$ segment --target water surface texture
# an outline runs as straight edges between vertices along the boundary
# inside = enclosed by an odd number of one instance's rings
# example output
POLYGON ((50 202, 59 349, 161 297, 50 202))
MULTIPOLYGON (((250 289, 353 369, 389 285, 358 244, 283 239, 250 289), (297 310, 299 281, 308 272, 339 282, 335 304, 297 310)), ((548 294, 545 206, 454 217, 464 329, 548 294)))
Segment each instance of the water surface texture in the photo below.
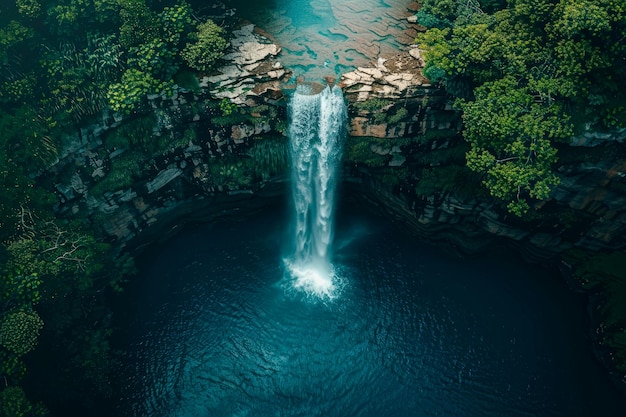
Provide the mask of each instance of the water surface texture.
POLYGON ((623 416, 624 405, 593 357, 585 337, 584 306, 579 298, 567 292, 559 279, 503 256, 461 261, 400 234, 387 220, 360 213, 356 207, 342 207, 337 215, 334 264, 344 283, 333 300, 314 298, 285 284, 282 257, 285 238, 285 210, 275 208, 244 222, 195 227, 147 254, 140 263, 141 274, 125 295, 133 300, 128 314, 126 370, 118 415, 159 417, 280 416, 326 417, 435 416, 473 417, 498 416, 623 416))
POLYGON ((320 81, 323 76, 340 74, 375 61, 382 54, 394 53, 404 44, 412 42, 413 38, 410 33, 405 32, 407 28, 406 16, 411 14, 406 8, 410 1, 404 0, 236 0, 232 2, 237 8, 240 15, 249 20, 263 30, 282 47, 282 53, 279 59, 284 66, 294 71, 295 75, 306 74, 306 78, 311 81, 320 81))

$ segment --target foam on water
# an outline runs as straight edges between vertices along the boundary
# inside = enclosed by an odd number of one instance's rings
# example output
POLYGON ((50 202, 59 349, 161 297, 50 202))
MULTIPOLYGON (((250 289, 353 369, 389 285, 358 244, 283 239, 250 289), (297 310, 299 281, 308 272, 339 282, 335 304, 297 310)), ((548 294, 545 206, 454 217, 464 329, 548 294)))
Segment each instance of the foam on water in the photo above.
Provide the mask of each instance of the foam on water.
POLYGON ((291 286, 297 290, 301 291, 310 296, 314 296, 321 299, 332 300, 338 296, 337 285, 337 279, 333 267, 330 263, 317 265, 312 263, 308 264, 292 264, 290 260, 286 259, 285 264, 289 273, 291 286))

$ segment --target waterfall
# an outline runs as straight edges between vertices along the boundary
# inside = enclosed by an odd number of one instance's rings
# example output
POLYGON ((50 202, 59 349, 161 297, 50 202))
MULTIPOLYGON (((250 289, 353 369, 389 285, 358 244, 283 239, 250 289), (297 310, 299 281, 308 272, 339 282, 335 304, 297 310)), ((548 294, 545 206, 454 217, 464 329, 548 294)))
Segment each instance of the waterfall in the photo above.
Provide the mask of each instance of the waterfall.
POLYGON ((286 261, 289 270, 294 281, 294 286, 312 294, 332 298, 335 288, 333 267, 331 263, 331 247, 333 230, 334 196, 336 181, 336 171, 341 157, 347 112, 345 103, 340 87, 326 87, 320 94, 312 94, 311 86, 299 85, 290 103, 290 121, 289 132, 292 173, 292 192, 295 211, 294 230, 294 251, 290 259, 286 261))

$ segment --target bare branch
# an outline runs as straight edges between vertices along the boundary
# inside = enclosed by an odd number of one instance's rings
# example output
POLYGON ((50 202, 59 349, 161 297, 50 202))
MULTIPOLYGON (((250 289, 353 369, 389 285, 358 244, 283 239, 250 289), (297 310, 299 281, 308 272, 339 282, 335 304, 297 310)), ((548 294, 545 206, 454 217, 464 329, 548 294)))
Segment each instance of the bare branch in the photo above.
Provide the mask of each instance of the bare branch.
POLYGON ((24 236, 22 237, 28 238, 32 238, 35 234, 35 230, 34 226, 35 222, 33 215, 30 209, 20 204, 19 215, 19 229, 23 230, 24 236))
POLYGON ((502 163, 514 160, 518 160, 520 158, 518 157, 508 157, 510 158, 501 159, 494 161, 497 163, 502 163))

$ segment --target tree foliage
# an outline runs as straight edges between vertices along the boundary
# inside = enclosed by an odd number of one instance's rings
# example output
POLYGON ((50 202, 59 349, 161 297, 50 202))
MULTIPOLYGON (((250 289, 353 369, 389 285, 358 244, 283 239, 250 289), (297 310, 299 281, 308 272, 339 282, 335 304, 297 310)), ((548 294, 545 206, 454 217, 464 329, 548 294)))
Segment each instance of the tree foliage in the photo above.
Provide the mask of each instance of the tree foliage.
POLYGON ((19 13, 27 17, 31 18, 35 18, 39 17, 42 11, 42 6, 38 0, 16 0, 16 4, 19 13))
MULTIPOLYGON (((114 356, 108 339, 111 333, 105 297, 121 289, 125 276, 133 271, 132 258, 117 254, 109 244, 103 243, 96 226, 89 230, 80 220, 54 218, 53 206, 58 199, 54 185, 45 177, 55 166, 59 154, 84 126, 112 110, 124 113, 138 113, 145 110, 149 94, 170 95, 180 68, 189 66, 181 54, 188 44, 201 44, 208 48, 206 57, 197 57, 198 62, 208 66, 220 56, 225 44, 221 27, 197 25, 204 16, 194 13, 189 3, 183 0, 17 0, 1 5, 0 23, 0 184, 0 326, 0 416, 42 416, 45 410, 31 403, 20 386, 26 373, 26 365, 45 344, 46 356, 58 365, 54 387, 41 394, 51 399, 57 394, 88 402, 94 394, 102 398, 110 394, 110 374, 114 356), (220 34, 222 42, 210 36, 220 34)), ((112 172, 97 184, 102 194, 130 179, 154 153, 170 145, 167 137, 153 138, 152 121, 110 147, 129 149, 113 160, 112 172)), ((227 173, 233 183, 245 178, 242 170, 227 173)), ((111 135, 106 142, 115 142, 111 135)))
POLYGON ((118 0, 121 7, 120 12, 121 23, 120 30, 120 43, 125 48, 129 48, 153 40, 158 36, 159 26, 159 22, 156 13, 149 8, 145 0, 118 0))
MULTIPOLYGON (((0 415, 39 415, 42 410, 29 402, 21 387, 29 357, 36 357, 44 340, 48 356, 59 364, 55 382, 64 388, 62 394, 89 401, 92 395, 110 396, 110 374, 114 356, 111 351, 105 295, 121 290, 124 276, 133 271, 132 258, 115 253, 110 245, 102 243, 97 229, 89 230, 79 221, 55 219, 52 206, 58 198, 51 182, 42 175, 54 166, 59 152, 81 128, 108 109, 125 113, 143 112, 149 94, 171 95, 179 68, 188 66, 180 53, 186 45, 198 43, 198 20, 189 3, 183 0, 17 0, 2 6, 0 17, 0 182, 0 294, 0 382, 0 415)), ((129 173, 143 168, 143 161, 167 145, 167 138, 152 138, 153 122, 111 148, 133 148, 114 159, 115 172, 98 183, 103 193, 132 177, 129 173)))
POLYGON ((22 356, 35 348, 40 331, 43 327, 43 322, 36 312, 32 311, 28 312, 22 311, 17 311, 7 314, 0 322, 0 345, 18 356, 22 356))
POLYGON ((218 61, 223 55, 229 44, 224 37, 224 31, 212 21, 210 20, 198 25, 197 32, 192 36, 197 40, 193 43, 188 43, 180 53, 183 58, 190 67, 199 71, 207 72, 213 69, 218 61))
POLYGON ((41 404, 32 404, 27 398, 25 393, 21 387, 8 387, 1 391, 0 392, 0 417, 39 417, 49 415, 41 404))
POLYGON ((471 144, 471 150, 466 154, 468 167, 474 171, 486 173, 485 184, 490 191, 491 195, 506 202, 509 211, 520 216, 530 207, 526 198, 543 199, 548 198, 551 187, 559 183, 559 179, 550 168, 557 160, 553 141, 563 140, 572 134, 570 123, 558 104, 537 102, 528 87, 520 87, 515 79, 509 76, 495 81, 486 83, 474 90, 476 96, 472 101, 459 100, 465 126, 465 139, 471 144))
MULTIPOLYGON (((0 375, 9 386, 17 386, 25 375, 25 367, 22 358, 36 347, 41 331, 53 345, 48 347, 47 355, 60 361, 66 369, 72 369, 71 379, 76 379, 82 371, 82 389, 99 391, 101 383, 107 386, 111 369, 103 366, 96 358, 106 359, 110 354, 110 347, 107 339, 109 330, 100 326, 94 326, 94 322, 102 320, 106 312, 101 299, 103 289, 108 288, 117 291, 125 275, 132 271, 133 265, 127 257, 113 258, 108 244, 99 243, 92 233, 76 222, 71 223, 49 218, 40 218, 24 207, 20 217, 21 233, 5 246, 5 261, 0 268, 0 375), (67 354, 71 353, 72 361, 61 361, 67 354), (98 377, 94 379, 94 367, 98 367, 98 377)), ((62 384, 68 389, 67 380, 62 384)), ((58 374, 57 381, 62 379, 58 374)))
POLYGON ((107 95, 111 108, 115 111, 126 113, 131 113, 137 106, 148 94, 155 93, 159 93, 165 90, 168 84, 160 81, 154 77, 149 73, 144 72, 135 68, 132 68, 125 71, 120 83, 110 85, 107 95))
POLYGON ((431 80, 443 83, 449 91, 459 97, 457 104, 464 112, 464 138, 472 145, 467 154, 468 167, 484 176, 484 183, 492 195, 505 203, 511 212, 521 216, 527 211, 532 201, 549 198, 550 190, 559 182, 553 168, 557 160, 555 144, 571 137, 576 126, 571 115, 584 116, 585 122, 601 124, 607 127, 626 126, 626 120, 618 109, 624 109, 624 98, 618 93, 626 87, 625 80, 614 72, 624 63, 626 24, 624 18, 626 2, 622 0, 579 1, 569 0, 512 0, 507 3, 470 0, 424 0, 418 16, 419 22, 430 28, 416 40, 424 50, 427 63, 424 72, 431 80), (485 5, 490 13, 483 11, 485 5))

